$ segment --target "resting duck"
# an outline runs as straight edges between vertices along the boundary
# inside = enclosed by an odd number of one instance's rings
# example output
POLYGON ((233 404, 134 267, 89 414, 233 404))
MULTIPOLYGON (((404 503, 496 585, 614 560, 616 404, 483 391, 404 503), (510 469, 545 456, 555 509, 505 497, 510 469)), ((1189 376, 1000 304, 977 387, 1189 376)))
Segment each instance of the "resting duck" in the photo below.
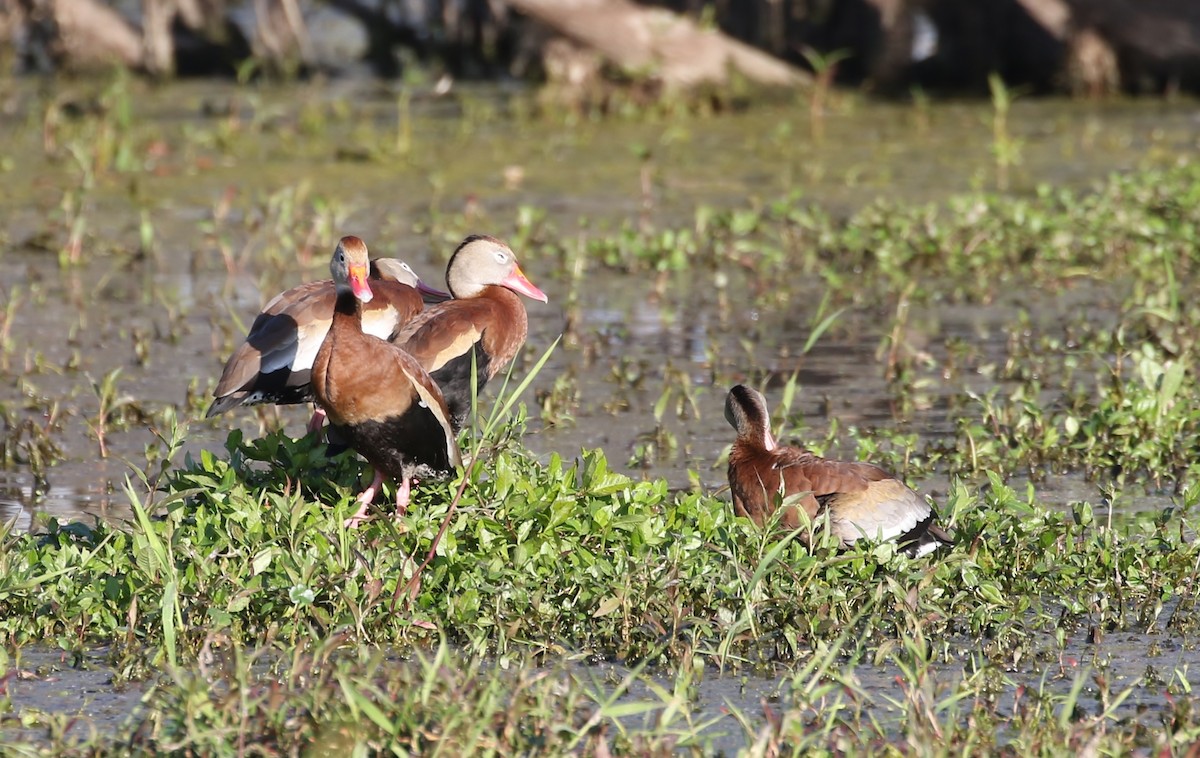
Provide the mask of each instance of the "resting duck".
POLYGON ((411 319, 401 330, 395 341, 417 359, 440 386, 447 402, 455 431, 461 428, 470 410, 471 395, 472 353, 475 361, 477 381, 476 394, 502 369, 510 362, 526 339, 528 322, 525 307, 516 293, 547 303, 547 296, 525 277, 512 250, 498 239, 483 234, 466 237, 455 251, 447 266, 446 281, 453 299, 430 307, 411 319))
MULTIPOLYGON (((336 293, 333 280, 322 280, 301 285, 279 294, 269 302, 255 319, 244 342, 228 360, 213 395, 214 399, 205 416, 210 417, 241 405, 270 404, 296 404, 315 400, 310 381, 313 360, 329 329, 333 315, 336 293)), ((393 339, 401 326, 422 310, 426 303, 444 301, 449 294, 425 285, 407 263, 395 259, 381 258, 371 262, 370 277, 375 284, 372 301, 363 311, 363 328, 367 333, 383 339, 393 339)), ((310 432, 321 426, 325 415, 318 409, 309 425, 310 432)))
POLYGON ((760 525, 775 511, 781 497, 805 494, 781 516, 782 527, 793 530, 802 524, 797 508, 801 506, 814 524, 828 511, 830 528, 846 547, 861 539, 896 540, 911 557, 922 556, 953 540, 949 534, 935 524, 936 512, 907 485, 870 463, 827 460, 802 449, 779 445, 770 431, 770 419, 764 395, 741 384, 730 390, 725 405, 725 417, 738 433, 729 458, 728 476, 736 515, 747 516, 760 525))
POLYGON ((374 301, 373 287, 368 281, 369 261, 366 245, 356 236, 343 237, 332 255, 330 269, 337 293, 331 323, 312 364, 312 388, 317 401, 348 444, 375 468, 374 480, 359 497, 360 508, 345 524, 355 526, 366 517, 367 508, 386 476, 398 480, 397 511, 403 515, 410 499, 411 478, 443 475, 461 464, 461 458, 445 401, 436 383, 413 357, 395 345, 364 332, 364 307, 374 301))

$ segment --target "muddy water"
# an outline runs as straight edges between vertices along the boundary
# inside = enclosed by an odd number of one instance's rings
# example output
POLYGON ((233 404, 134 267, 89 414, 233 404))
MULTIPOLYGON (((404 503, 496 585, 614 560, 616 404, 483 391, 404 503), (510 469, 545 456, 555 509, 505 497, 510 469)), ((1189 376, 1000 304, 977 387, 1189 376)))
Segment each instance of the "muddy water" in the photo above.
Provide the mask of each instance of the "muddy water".
MULTIPOLYGON (((1167 688, 1177 673, 1200 667, 1200 650, 1172 639, 1137 633, 1108 634, 1093 644, 1086 629, 1069 637, 1061 653, 1051 645, 1046 658, 1034 665, 1014 661, 1011 667, 969 661, 929 664, 921 690, 931 706, 951 697, 962 682, 980 677, 1005 683, 997 697, 996 716, 1011 717, 1021 696, 1015 690, 1024 686, 1027 698, 1036 698, 1038 692, 1064 694, 1080 679, 1084 680, 1076 706, 1084 713, 1097 716, 1125 689, 1137 687, 1112 713, 1115 718, 1136 720, 1149 729, 1158 729, 1172 706, 1167 688)), ((119 734, 129 729, 128 719, 144 712, 141 702, 152 683, 141 681, 113 685, 115 673, 105 662, 103 650, 78 658, 45 648, 26 648, 1 684, 18 710, 66 717, 67 735, 82 740, 94 734, 119 734)), ((753 741, 732 713, 743 714, 753 729, 760 729, 770 719, 809 700, 800 693, 810 684, 806 676, 789 673, 724 676, 711 668, 695 672, 688 705, 694 723, 711 722, 701 737, 711 752, 735 755, 753 741)), ((843 687, 823 704, 831 711, 840 702, 848 719, 860 710, 865 718, 873 718, 891 734, 901 735, 908 715, 903 707, 907 696, 896 683, 905 677, 894 664, 837 666, 843 687)), ((619 664, 604 663, 596 665, 557 664, 546 669, 550 673, 565 669, 597 693, 611 693, 631 672, 619 664)), ((651 674, 657 693, 642 677, 635 680, 618 702, 656 703, 675 686, 672 676, 651 674)), ((37 732, 12 725, 3 732, 7 738, 37 740, 37 732)), ((658 713, 653 710, 644 723, 651 727, 658 713)), ((626 726, 638 725, 640 717, 630 717, 626 726)), ((957 706, 970 710, 970 698, 957 706)), ((823 713, 810 715, 820 723, 823 713)))
MULTIPOLYGON (((327 247, 335 236, 351 231, 369 239, 376 254, 401 255, 436 282, 451 243, 430 247, 430 220, 452 230, 506 231, 521 205, 542 209, 559 229, 571 229, 583 216, 594 227, 613 227, 632 219, 656 225, 689 218, 698 204, 737 208, 794 191, 837 212, 880 198, 935 199, 994 182, 989 109, 981 103, 920 108, 847 101, 815 141, 803 110, 780 104, 717 117, 660 117, 648 123, 526 120, 506 117, 504 100, 488 92, 465 92, 460 102, 416 98, 406 157, 397 158, 396 98, 391 92, 340 85, 270 93, 194 84, 153 91, 133 82, 100 104, 130 98, 137 125, 134 168, 98 173, 86 195, 79 190, 87 180, 66 149, 73 122, 66 118, 49 158, 37 116, 48 104, 34 89, 9 91, 3 129, 10 173, 36 179, 0 188, 8 213, 0 274, 11 317, 3 368, 22 377, 0 389, 0 400, 14 421, 46 430, 64 459, 45 469, 19 459, 0 474, 0 503, 27 523, 33 511, 58 518, 121 518, 126 460, 140 466, 154 437, 148 426, 169 405, 190 421, 189 448, 216 447, 234 425, 253 433, 280 422, 298 431, 302 410, 233 413, 210 423, 199 419, 203 401, 242 329, 263 301, 282 288, 322 275, 327 247), (86 214, 82 264, 63 273, 55 255, 67 238, 69 199, 82 197, 86 214), (105 428, 105 459, 98 440, 99 383, 116 369, 114 400, 132 402, 124 419, 105 428), (325 217, 286 225, 278 208, 322 197, 325 217), (289 259, 266 262, 257 256, 278 236, 295 240, 289 259), (142 218, 153 224, 150 254, 137 256, 142 218)), ((820 293, 818 283, 790 282, 792 306, 772 313, 748 308, 747 283, 734 275, 719 298, 711 273, 680 274, 664 282, 589 269, 570 314, 560 263, 526 254, 526 269, 551 298, 549 305, 531 303, 527 365, 570 321, 577 326, 570 345, 558 349, 528 398, 548 391, 560 373, 575 377, 580 399, 570 422, 543 429, 535 417, 528 444, 539 453, 602 446, 614 464, 686 486, 692 469, 707 486, 722 484, 715 462, 730 439, 721 414, 723 388, 758 369, 801 378, 798 417, 818 439, 834 416, 841 424, 877 427, 900 423, 930 439, 951 429, 943 396, 959 387, 932 388, 923 407, 899 413, 883 379, 879 312, 869 307, 846 314, 809 354, 799 358, 820 293), (661 422, 674 439, 664 443, 652 411, 671 374, 689 381, 696 408, 661 422), (637 378, 629 388, 612 379, 615 365, 637 378)), ((1010 178, 1011 192, 1026 192, 1040 182, 1076 187, 1109 172, 1167 160, 1178 151, 1195 149, 1200 110, 1189 104, 1089 106, 1040 101, 1017 104, 1011 130, 1022 143, 1022 162, 1010 178)), ((1018 302, 968 309, 947 307, 913 310, 906 342, 936 359, 949 339, 967 340, 987 356, 998 356, 1017 309, 1031 309, 1035 325, 1055 323, 1074 302, 1018 302)), ((83 84, 57 95, 58 103, 97 103, 83 84)), ((1104 309, 1105 292, 1089 296, 1104 309)))
MULTIPOLYGON (((0 182, 6 217, 0 259, 2 331, 0 402, 12 428, 25 429, 10 464, 0 469, 0 519, 26 531, 45 518, 122 520, 129 512, 121 485, 129 466, 143 467, 169 407, 188 425, 186 450, 217 449, 234 426, 254 435, 278 423, 299 434, 307 411, 298 408, 237 412, 206 422, 202 413, 221 366, 263 301, 288 286, 323 276, 328 246, 343 233, 368 239, 375 254, 402 256, 436 282, 454 238, 468 231, 510 232, 518 207, 533 206, 568 233, 585 216, 592 227, 615 228, 627 220, 655 225, 689 221, 697 204, 740 208, 795 192, 837 214, 882 198, 931 200, 994 183, 990 112, 984 104, 939 105, 925 109, 847 100, 814 141, 805 112, 785 103, 717 117, 658 117, 645 122, 529 121, 506 116, 504 100, 489 92, 466 92, 461 102, 416 98, 410 135, 397 130, 395 92, 342 85, 261 92, 190 83, 156 90, 128 83, 138 126, 133 168, 101 170, 91 179, 63 146, 82 125, 65 115, 48 156, 44 129, 45 95, 17 83, 4 92, 0 110, 0 169, 29 181, 0 182), (81 262, 65 271, 56 260, 82 197, 84 233, 81 262), (43 439, 54 447, 52 466, 30 461, 28 442, 43 439), (150 249, 138 253, 143 219, 154 226, 150 249), (290 253, 280 260, 262 256, 279 239, 290 253), (123 409, 99 424, 102 399, 123 409)), ((757 371, 771 373, 776 388, 794 373, 802 386, 791 416, 806 436, 821 440, 832 424, 914 431, 928 442, 952 433, 951 394, 993 386, 985 374, 925 388, 917 407, 899 408, 883 375, 884 320, 871 304, 846 313, 807 355, 802 353, 821 294, 819 282, 789 281, 791 307, 771 311, 750 309, 750 283, 734 271, 722 292, 709 272, 629 277, 589 267, 573 308, 562 263, 520 249, 528 275, 551 296, 549 305, 529 303, 530 337, 521 367, 527 367, 569 323, 575 326, 525 399, 532 404, 563 374, 574 377, 580 399, 567 420, 549 426, 532 410, 528 446, 542 455, 602 446, 613 467, 689 487, 689 470, 712 491, 724 485, 718 461, 731 436, 721 412, 725 388, 757 371), (695 402, 657 422, 652 410, 663 392, 684 382, 695 402)), ((1011 128, 1024 147, 1008 191, 1028 194, 1039 182, 1079 187, 1110 172, 1164 162, 1197 146, 1200 111, 1193 103, 1084 105, 1039 101, 1017 103, 1011 128)), ((1026 302, 1018 292, 985 308, 913 307, 904 337, 905 348, 944 361, 949 341, 969 341, 985 361, 1002 359, 1008 331, 1020 311, 1029 311, 1033 329, 1053 326, 1084 304, 1100 319, 1113 312, 1114 295, 1101 287, 1049 302, 1026 302)), ((91 712, 97 701, 122 714, 134 707, 136 690, 79 701, 92 680, 72 669, 10 684, 24 705, 91 712)), ((786 699, 787 683, 772 679, 744 684, 714 677, 702 689, 702 701, 761 715, 763 697, 786 699)), ((1102 658, 1126 684, 1152 665, 1145 636, 1092 647, 1079 640, 1074 661, 1102 658)), ((1099 498, 1092 484, 1070 479, 1038 486, 1046 503, 1099 498)), ((58 103, 94 103, 94 85, 76 84, 54 95, 58 103)), ((1194 651, 1180 648, 1158 657, 1162 669, 1200 664, 1194 651)), ((891 691, 892 673, 864 666, 857 674, 864 685, 891 691)), ((912 482, 938 497, 943 482, 912 482)), ((744 744, 731 722, 731 747, 744 744)))

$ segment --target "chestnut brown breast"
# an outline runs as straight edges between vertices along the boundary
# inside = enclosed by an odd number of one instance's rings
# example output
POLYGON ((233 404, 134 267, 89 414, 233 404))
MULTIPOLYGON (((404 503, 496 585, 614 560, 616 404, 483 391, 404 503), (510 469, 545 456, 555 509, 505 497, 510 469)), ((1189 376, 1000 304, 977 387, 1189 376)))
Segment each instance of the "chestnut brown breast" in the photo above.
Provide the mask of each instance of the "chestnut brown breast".
POLYGON ((353 448, 387 476, 398 479, 418 473, 428 474, 448 471, 461 462, 445 402, 437 385, 417 361, 398 346, 364 333, 359 325, 354 298, 339 298, 330 328, 313 364, 312 383, 316 399, 353 448))
POLYGON ((442 389, 456 430, 460 428, 470 410, 472 362, 474 356, 478 392, 500 371, 509 364, 527 337, 528 323, 525 307, 517 295, 504 287, 489 285, 477 296, 449 301, 430 307, 407 323, 401 330, 396 341, 424 367, 442 389))

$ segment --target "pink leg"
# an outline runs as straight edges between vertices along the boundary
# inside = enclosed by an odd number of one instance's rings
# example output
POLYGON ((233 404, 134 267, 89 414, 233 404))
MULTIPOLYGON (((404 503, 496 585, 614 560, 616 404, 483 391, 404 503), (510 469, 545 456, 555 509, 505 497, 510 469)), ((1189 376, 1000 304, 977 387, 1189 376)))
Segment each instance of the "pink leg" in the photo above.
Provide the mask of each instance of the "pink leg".
POLYGON ((318 406, 315 406, 313 415, 308 423, 306 432, 310 434, 314 432, 319 432, 325 423, 326 418, 326 414, 324 410, 318 406))
POLYGON ((360 505, 358 511, 344 522, 345 528, 356 528, 362 522, 366 520, 369 508, 371 503, 382 484, 383 476, 380 470, 376 469, 372 483, 358 496, 357 500, 360 505))
POLYGON ((403 476, 396 495, 397 504, 396 517, 397 519, 405 515, 411 498, 411 481, 409 476, 403 476))

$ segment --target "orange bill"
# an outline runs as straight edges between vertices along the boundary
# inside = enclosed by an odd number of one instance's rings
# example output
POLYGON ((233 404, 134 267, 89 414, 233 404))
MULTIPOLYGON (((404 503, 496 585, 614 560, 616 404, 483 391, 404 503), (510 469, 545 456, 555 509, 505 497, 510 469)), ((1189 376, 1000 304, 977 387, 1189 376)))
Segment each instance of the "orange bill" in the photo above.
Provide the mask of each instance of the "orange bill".
POLYGON ((369 302, 374 297, 368 282, 369 268, 367 265, 350 264, 349 269, 349 280, 351 288, 354 294, 360 302, 365 303, 369 302))
POLYGON ((540 301, 544 303, 549 301, 547 295, 529 281, 518 266, 514 272, 504 279, 500 284, 533 299, 540 301))

